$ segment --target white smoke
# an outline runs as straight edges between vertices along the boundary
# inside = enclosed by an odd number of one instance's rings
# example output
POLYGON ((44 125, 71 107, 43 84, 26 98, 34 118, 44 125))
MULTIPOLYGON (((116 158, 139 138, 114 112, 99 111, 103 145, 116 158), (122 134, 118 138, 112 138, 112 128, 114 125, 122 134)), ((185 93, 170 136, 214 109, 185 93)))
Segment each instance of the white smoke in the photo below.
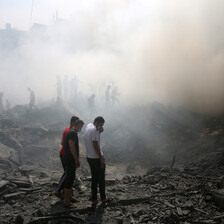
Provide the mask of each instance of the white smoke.
MULTIPOLYGON (((58 10, 60 16, 60 9, 67 18, 59 24, 53 24, 49 15, 46 31, 42 31, 42 34, 29 31, 27 36, 22 38, 19 47, 7 53, 0 53, 1 62, 0 67, 0 90, 4 91, 4 97, 11 100, 15 104, 28 102, 27 86, 35 90, 37 97, 45 99, 56 98, 56 78, 58 74, 62 79, 66 74, 70 79, 76 74, 80 82, 79 91, 89 96, 95 87, 97 94, 102 83, 116 85, 121 93, 120 97, 121 103, 126 105, 145 104, 156 100, 165 103, 177 104, 196 110, 208 112, 223 111, 224 90, 222 85, 224 77, 224 60, 223 45, 224 33, 222 27, 224 2, 220 0, 178 1, 138 0, 120 1, 96 1, 81 3, 77 1, 54 1, 54 8, 53 1, 46 1, 34 7, 32 21, 40 23, 46 21, 46 16, 38 18, 36 13, 41 10, 50 14, 50 11, 58 10), (65 8, 68 9, 67 16, 65 8)), ((22 6, 18 12, 22 13, 22 6)), ((103 95, 106 88, 102 88, 103 95)))

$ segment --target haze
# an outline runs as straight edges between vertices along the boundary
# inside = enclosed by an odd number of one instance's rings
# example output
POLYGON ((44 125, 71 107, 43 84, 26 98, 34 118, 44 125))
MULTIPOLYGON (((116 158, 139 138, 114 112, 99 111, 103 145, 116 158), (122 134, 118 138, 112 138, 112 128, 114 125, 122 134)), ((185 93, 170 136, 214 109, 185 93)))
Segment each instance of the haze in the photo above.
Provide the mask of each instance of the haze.
POLYGON ((198 111, 211 113, 224 111, 224 90, 223 86, 224 76, 224 35, 223 26, 224 16, 223 12, 224 2, 220 0, 190 0, 186 1, 132 0, 123 1, 113 0, 97 0, 81 1, 67 0, 63 1, 55 0, 44 0, 34 1, 22 0, 18 1, 14 0, 6 1, 0 0, 0 92, 4 92, 4 100, 8 99, 12 105, 28 103, 29 99, 27 88, 31 86, 39 100, 46 100, 55 99, 57 95, 56 90, 57 76, 63 78, 67 75, 70 80, 76 75, 79 81, 78 93, 88 96, 94 93, 100 102, 100 94, 104 95, 107 85, 117 86, 120 93, 120 101, 122 105, 138 105, 147 104, 154 101, 183 106, 198 111), (23 30, 23 34, 19 39, 19 43, 14 47, 6 45, 3 33, 6 23, 10 23, 13 30, 23 30), (45 25, 43 29, 36 30, 32 24, 40 24, 45 25))

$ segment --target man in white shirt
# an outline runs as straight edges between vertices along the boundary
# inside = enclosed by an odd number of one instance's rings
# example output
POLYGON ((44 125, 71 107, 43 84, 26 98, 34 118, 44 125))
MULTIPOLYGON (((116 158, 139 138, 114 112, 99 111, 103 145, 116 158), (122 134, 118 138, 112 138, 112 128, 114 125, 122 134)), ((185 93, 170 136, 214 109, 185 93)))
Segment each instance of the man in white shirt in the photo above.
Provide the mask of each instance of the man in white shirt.
POLYGON ((91 170, 92 180, 91 184, 92 200, 92 205, 96 205, 98 203, 97 196, 97 189, 99 183, 99 185, 100 194, 101 200, 104 204, 112 199, 106 197, 105 190, 105 166, 106 166, 102 151, 100 147, 100 134, 103 130, 103 126, 105 122, 104 118, 100 116, 96 117, 93 123, 89 123, 86 128, 84 135, 84 139, 86 148, 86 152, 87 160, 89 164, 91 170))

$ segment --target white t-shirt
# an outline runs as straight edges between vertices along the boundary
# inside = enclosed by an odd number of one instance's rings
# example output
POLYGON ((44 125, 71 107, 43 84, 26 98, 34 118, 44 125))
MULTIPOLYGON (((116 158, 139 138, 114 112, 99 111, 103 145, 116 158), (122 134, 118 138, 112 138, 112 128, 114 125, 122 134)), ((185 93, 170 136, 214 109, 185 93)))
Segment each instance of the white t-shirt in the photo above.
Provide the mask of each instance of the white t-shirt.
MULTIPOLYGON (((84 134, 84 138, 86 149, 86 154, 87 158, 99 158, 99 157, 96 153, 92 143, 93 141, 97 141, 100 148, 100 132, 95 128, 97 127, 92 124, 93 123, 89 123, 86 127, 84 134)), ((101 153, 101 155, 103 155, 101 147, 100 149, 101 153)))

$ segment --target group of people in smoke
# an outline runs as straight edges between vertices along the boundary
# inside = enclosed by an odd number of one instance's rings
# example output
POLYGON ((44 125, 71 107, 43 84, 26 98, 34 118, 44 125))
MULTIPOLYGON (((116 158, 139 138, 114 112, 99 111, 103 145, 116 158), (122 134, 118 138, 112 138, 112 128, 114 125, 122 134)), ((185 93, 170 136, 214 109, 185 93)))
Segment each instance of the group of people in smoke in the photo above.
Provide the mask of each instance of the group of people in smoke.
MULTIPOLYGON (((119 98, 120 93, 119 92, 117 87, 115 86, 112 87, 103 83, 101 87, 99 88, 104 88, 105 90, 105 94, 104 99, 102 99, 103 97, 98 94, 97 95, 93 94, 87 99, 87 104, 89 113, 89 117, 92 118, 95 112, 95 100, 97 99, 105 102, 105 109, 104 107, 105 112, 109 112, 111 108, 112 108, 116 105, 114 104, 120 105, 119 98)), ((73 79, 69 80, 67 76, 65 76, 63 82, 61 80, 59 76, 57 76, 57 103, 61 103, 64 94, 64 100, 69 103, 69 99, 71 103, 71 106, 74 105, 74 100, 75 102, 78 92, 78 84, 81 80, 78 80, 77 76, 74 76, 73 79)), ((29 101, 28 110, 31 111, 36 108, 37 108, 36 103, 36 99, 34 90, 30 88, 28 88, 29 96, 29 101)), ((3 92, 0 92, 0 113, 2 113, 5 109, 9 110, 11 106, 8 100, 6 102, 5 107, 4 109, 3 102, 3 92)), ((100 92, 102 92, 102 89, 100 89, 100 92)))
MULTIPOLYGON (((35 102, 36 102, 35 94, 33 90, 30 88, 27 89, 30 94, 29 99, 29 111, 30 111, 34 108, 36 108, 35 102)), ((0 92, 0 114, 6 109, 7 112, 11 107, 10 103, 7 99, 6 102, 5 107, 4 109, 3 103, 3 99, 4 93, 2 92, 0 92)))
MULTIPOLYGON (((67 75, 63 78, 63 82, 60 77, 61 76, 57 76, 57 85, 56 83, 57 89, 57 102, 59 102, 63 99, 68 102, 72 102, 76 100, 78 94, 78 90, 79 84, 81 81, 75 75, 70 81, 67 75)), ((120 104, 118 96, 120 95, 120 94, 117 87, 115 85, 112 89, 110 85, 106 87, 105 83, 103 83, 99 86, 100 89, 100 93, 102 93, 102 88, 106 88, 105 93, 105 110, 109 110, 109 107, 114 107, 115 104, 121 105, 120 104)), ((96 97, 97 87, 90 84, 89 87, 94 94, 90 94, 92 95, 88 98, 88 109, 90 110, 90 114, 93 114, 93 112, 95 108, 95 104, 94 102, 96 97)), ((98 97, 101 98, 99 95, 98 93, 98 97)))
MULTIPOLYGON (((76 207, 74 203, 80 201, 73 196, 73 186, 76 174, 76 169, 80 166, 79 155, 79 139, 78 134, 81 130, 83 128, 84 122, 77 117, 73 116, 70 122, 70 126, 65 129, 62 136, 61 144, 60 157, 64 172, 54 193, 57 196, 62 197, 64 192, 64 206, 71 208, 76 207)), ((103 126, 105 122, 104 118, 100 116, 95 118, 93 123, 89 123, 86 127, 84 134, 84 138, 86 151, 86 155, 87 159, 90 169, 92 178, 91 183, 91 187, 92 197, 91 195, 92 207, 98 204, 97 195, 98 184, 99 186, 101 202, 106 203, 113 199, 106 197, 105 188, 105 169, 106 165, 102 150, 100 146, 100 135, 104 130, 103 126)))
POLYGON ((63 97, 65 101, 71 100, 76 98, 78 89, 78 84, 80 81, 77 77, 76 75, 70 80, 67 75, 66 75, 63 80, 63 82, 60 77, 61 76, 57 76, 57 85, 56 83, 57 89, 57 101, 58 101, 62 100, 63 97))

